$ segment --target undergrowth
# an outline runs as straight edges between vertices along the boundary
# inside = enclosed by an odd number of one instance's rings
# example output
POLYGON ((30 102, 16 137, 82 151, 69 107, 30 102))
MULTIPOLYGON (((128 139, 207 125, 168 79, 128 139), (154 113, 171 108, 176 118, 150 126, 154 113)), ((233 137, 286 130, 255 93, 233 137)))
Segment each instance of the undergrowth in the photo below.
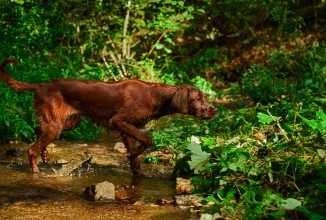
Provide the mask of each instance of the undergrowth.
POLYGON ((234 91, 239 89, 235 87, 223 95, 230 98, 231 103, 239 104, 235 111, 219 106, 218 116, 209 121, 201 121, 194 118, 185 118, 179 117, 167 122, 163 129, 153 132, 153 137, 156 147, 161 149, 172 145, 177 158, 177 175, 191 177, 194 193, 205 194, 202 211, 212 214, 215 218, 276 219, 324 219, 326 215, 326 147, 326 121, 325 108, 326 104, 325 73, 325 47, 321 46, 306 53, 301 59, 291 62, 291 72, 287 72, 283 67, 283 72, 272 66, 256 65, 252 66, 244 76, 242 83, 243 96, 257 104, 243 108, 243 97, 239 97, 234 91), (293 68, 305 72, 292 72, 293 68), (315 64, 318 59, 318 65, 315 64))

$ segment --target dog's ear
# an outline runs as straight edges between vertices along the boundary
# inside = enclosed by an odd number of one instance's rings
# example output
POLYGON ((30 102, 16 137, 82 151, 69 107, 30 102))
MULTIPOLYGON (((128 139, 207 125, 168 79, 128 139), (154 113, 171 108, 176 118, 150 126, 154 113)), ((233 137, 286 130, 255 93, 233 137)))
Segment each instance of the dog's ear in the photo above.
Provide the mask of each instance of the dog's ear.
POLYGON ((188 106, 189 94, 188 90, 186 86, 182 86, 181 88, 180 86, 174 94, 172 98, 172 103, 171 101, 172 106, 178 113, 187 114, 188 114, 188 106))

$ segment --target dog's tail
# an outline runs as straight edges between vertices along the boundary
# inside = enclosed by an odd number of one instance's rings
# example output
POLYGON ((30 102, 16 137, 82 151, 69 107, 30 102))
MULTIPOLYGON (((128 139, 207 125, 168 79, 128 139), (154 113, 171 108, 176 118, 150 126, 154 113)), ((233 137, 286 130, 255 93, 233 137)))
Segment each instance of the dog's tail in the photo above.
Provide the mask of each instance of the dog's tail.
POLYGON ((12 88, 16 90, 20 90, 35 91, 40 88, 41 85, 39 84, 33 84, 25 82, 21 82, 17 81, 11 77, 5 72, 5 68, 8 63, 17 63, 19 62, 15 59, 11 58, 6 58, 0 65, 0 79, 7 84, 12 88))

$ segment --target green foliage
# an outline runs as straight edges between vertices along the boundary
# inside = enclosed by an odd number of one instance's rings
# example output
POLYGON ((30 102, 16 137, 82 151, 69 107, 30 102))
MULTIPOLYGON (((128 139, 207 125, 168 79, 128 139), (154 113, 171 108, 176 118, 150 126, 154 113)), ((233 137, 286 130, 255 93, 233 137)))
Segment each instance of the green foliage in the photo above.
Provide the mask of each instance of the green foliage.
POLYGON ((304 122, 308 125, 314 130, 316 130, 323 134, 326 132, 325 128, 326 126, 326 116, 322 109, 320 107, 319 109, 316 113, 316 119, 314 120, 310 120, 303 117, 298 114, 298 115, 303 121, 304 122))
POLYGON ((99 136, 101 132, 101 129, 87 118, 84 119, 83 118, 80 124, 79 124, 77 128, 71 131, 62 132, 59 138, 65 139, 78 140, 93 140, 99 136))
POLYGON ((14 93, 8 88, 2 88, 0 91, 0 96, 4 97, 0 106, 0 130, 1 134, 0 139, 0 143, 8 141, 20 140, 31 141, 35 138, 34 129, 35 124, 31 116, 30 111, 32 108, 32 106, 25 103, 31 103, 27 100, 32 98, 30 95, 23 97, 19 97, 20 94, 14 93))
MULTIPOLYGON (((266 106, 258 105, 250 110, 241 110, 239 117, 245 118, 250 111, 255 112, 257 119, 251 122, 251 133, 232 137, 230 132, 227 140, 215 140, 202 137, 202 144, 189 144, 190 156, 188 162, 195 175, 192 180, 197 192, 210 192, 211 196, 209 201, 214 201, 218 213, 222 214, 221 210, 233 208, 229 214, 233 213, 238 209, 244 209, 246 218, 277 217, 286 216, 290 218, 289 210, 305 217, 326 215, 319 211, 325 207, 325 202, 323 198, 312 199, 312 194, 324 194, 325 184, 325 140, 326 140, 324 123, 325 115, 321 107, 315 103, 302 107, 299 111, 297 106, 284 102, 266 106), (315 119, 307 119, 300 114, 315 115, 315 119), (302 157, 303 152, 309 152, 309 156, 302 157), (314 211, 309 210, 315 206, 319 207, 314 211)), ((237 123, 235 120, 227 123, 237 123)), ((216 129, 212 127, 208 129, 216 129)))

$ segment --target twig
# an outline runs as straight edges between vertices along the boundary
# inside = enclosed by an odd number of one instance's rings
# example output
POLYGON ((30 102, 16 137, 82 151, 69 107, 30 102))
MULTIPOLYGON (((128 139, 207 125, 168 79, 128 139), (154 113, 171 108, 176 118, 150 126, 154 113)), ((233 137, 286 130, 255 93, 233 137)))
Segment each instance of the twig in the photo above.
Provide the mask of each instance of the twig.
MULTIPOLYGON (((155 43, 151 48, 151 49, 147 55, 147 57, 149 57, 153 51, 156 46, 160 41, 168 32, 170 29, 169 28, 165 30, 158 39, 155 43)), ((174 22, 175 21, 171 22, 174 23, 174 22)))
POLYGON ((115 81, 117 81, 116 77, 115 76, 112 71, 111 71, 109 66, 105 58, 105 56, 102 56, 102 58, 105 64, 108 69, 108 70, 112 76, 115 81))
POLYGON ((123 74, 119 65, 119 63, 117 59, 111 50, 110 52, 109 50, 109 54, 111 58, 112 58, 114 62, 117 67, 118 70, 121 77, 124 78, 124 74, 123 74))
POLYGON ((127 33, 129 21, 130 10, 131 2, 130 0, 128 2, 127 9, 128 7, 124 23, 123 30, 123 43, 122 54, 125 59, 128 53, 129 55, 130 53, 130 51, 127 52, 127 37, 128 39, 129 42, 129 38, 127 36, 127 33))
POLYGON ((267 111, 269 115, 273 118, 273 121, 275 121, 280 130, 285 137, 288 143, 289 139, 286 134, 284 130, 281 126, 279 122, 279 120, 275 119, 273 115, 269 112, 269 108, 267 111))

